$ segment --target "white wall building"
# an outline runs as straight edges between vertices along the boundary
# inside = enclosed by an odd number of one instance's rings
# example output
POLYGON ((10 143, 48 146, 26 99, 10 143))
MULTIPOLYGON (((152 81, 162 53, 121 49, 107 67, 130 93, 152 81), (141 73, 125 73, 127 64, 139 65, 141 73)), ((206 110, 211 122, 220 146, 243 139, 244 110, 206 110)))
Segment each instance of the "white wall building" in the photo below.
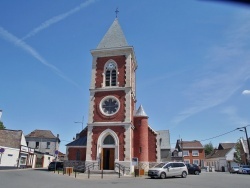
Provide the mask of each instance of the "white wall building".
POLYGON ((0 130, 0 167, 8 167, 25 168, 30 167, 28 168, 34 167, 35 157, 34 152, 35 151, 30 148, 27 147, 25 138, 22 131, 20 130, 13 130, 3 129, 5 130, 0 130))

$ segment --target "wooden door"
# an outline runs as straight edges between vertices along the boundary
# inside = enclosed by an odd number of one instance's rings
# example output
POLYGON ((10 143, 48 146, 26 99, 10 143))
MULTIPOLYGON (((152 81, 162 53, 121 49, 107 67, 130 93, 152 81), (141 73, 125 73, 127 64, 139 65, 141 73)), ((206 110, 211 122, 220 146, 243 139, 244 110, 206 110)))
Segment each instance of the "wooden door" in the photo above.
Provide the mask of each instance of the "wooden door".
POLYGON ((103 148, 102 151, 102 156, 101 169, 108 170, 114 170, 114 148, 103 148))
POLYGON ((114 148, 110 148, 110 152, 109 161, 109 170, 114 170, 114 148))

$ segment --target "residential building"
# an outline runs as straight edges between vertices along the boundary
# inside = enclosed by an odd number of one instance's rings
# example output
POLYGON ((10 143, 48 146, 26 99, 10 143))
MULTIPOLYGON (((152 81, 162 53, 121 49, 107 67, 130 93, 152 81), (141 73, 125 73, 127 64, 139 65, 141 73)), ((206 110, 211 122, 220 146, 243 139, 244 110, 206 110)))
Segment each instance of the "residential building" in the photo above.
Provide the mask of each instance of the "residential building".
POLYGON ((200 142, 200 141, 195 140, 193 141, 187 141, 177 140, 175 150, 172 155, 172 160, 184 161, 185 163, 196 164, 202 167, 204 166, 205 155, 205 151, 204 148, 200 142))
POLYGON ((207 156, 206 157, 205 161, 205 165, 209 167, 210 169, 210 171, 229 171, 230 168, 234 166, 238 166, 240 164, 238 164, 234 161, 235 147, 235 143, 219 143, 218 149, 214 149, 212 153, 207 156))
MULTIPOLYGON (((109 29, 100 42, 96 49, 91 51, 92 57, 91 82, 90 86, 89 109, 89 113, 87 127, 83 130, 76 139, 67 145, 67 151, 66 155, 69 160, 81 160, 87 163, 93 163, 100 164, 99 169, 114 170, 116 163, 129 167, 133 171, 131 164, 132 159, 138 159, 140 166, 147 170, 150 164, 161 160, 160 135, 148 124, 148 116, 141 105, 136 109, 136 71, 138 67, 133 46, 129 46, 121 28, 117 18, 116 18, 109 29)), ((162 149, 163 153, 168 146, 163 144, 164 139, 161 139, 162 143, 162 149)))
POLYGON ((158 131, 155 131, 158 133, 157 138, 159 140, 160 150, 160 161, 164 162, 165 161, 170 161, 171 159, 171 152, 170 135, 169 130, 162 130, 158 131))
POLYGON ((0 130, 0 167, 4 167, 25 168, 30 168, 34 167, 34 162, 35 164, 36 157, 34 154, 34 149, 27 147, 25 138, 23 132, 20 130, 16 130, 2 129, 4 130, 0 130))
MULTIPOLYGON (((240 153, 242 162, 240 163, 245 164, 250 164, 249 151, 247 141, 248 140, 244 140, 242 137, 240 140, 240 146, 241 144, 240 149, 240 153)), ((250 143, 250 138, 249 141, 250 143)))
POLYGON ((59 135, 55 136, 54 135, 50 130, 35 130, 25 136, 27 144, 28 147, 32 148, 37 152, 43 153, 48 155, 55 156, 55 152, 58 151, 59 151, 59 146, 60 142, 59 135))

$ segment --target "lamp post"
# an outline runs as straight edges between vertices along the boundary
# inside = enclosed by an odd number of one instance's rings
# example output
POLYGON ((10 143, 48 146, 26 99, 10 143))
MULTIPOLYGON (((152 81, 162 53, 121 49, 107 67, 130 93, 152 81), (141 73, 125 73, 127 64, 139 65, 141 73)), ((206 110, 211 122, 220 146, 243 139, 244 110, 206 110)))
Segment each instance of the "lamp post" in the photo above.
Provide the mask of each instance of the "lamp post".
POLYGON ((83 129, 84 117, 84 115, 81 122, 80 121, 76 122, 73 123, 81 123, 82 125, 82 131, 83 129))
POLYGON ((250 125, 247 125, 247 126, 236 128, 238 130, 243 131, 244 131, 246 136, 248 148, 248 159, 249 161, 250 153, 250 147, 249 140, 246 127, 249 126, 250 126, 250 125), (245 130, 243 130, 243 129, 244 129, 245 130))

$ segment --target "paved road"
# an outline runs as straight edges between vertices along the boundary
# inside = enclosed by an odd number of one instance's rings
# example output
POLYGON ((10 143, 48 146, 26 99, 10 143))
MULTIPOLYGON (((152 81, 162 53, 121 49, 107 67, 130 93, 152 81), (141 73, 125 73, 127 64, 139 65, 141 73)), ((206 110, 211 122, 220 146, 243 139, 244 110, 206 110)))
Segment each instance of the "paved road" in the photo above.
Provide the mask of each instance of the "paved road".
POLYGON ((159 187, 170 188, 234 188, 250 188, 250 175, 242 175, 225 173, 213 172, 206 172, 202 173, 198 176, 190 175, 186 178, 178 178, 156 179, 150 179, 146 177, 141 177, 137 178, 131 177, 122 177, 120 178, 106 175, 102 180, 100 175, 91 176, 89 180, 86 175, 78 175, 76 179, 73 175, 69 176, 55 173, 44 170, 24 169, 26 170, 4 170, 0 171, 0 188, 91 188, 129 188, 155 188, 159 187))

